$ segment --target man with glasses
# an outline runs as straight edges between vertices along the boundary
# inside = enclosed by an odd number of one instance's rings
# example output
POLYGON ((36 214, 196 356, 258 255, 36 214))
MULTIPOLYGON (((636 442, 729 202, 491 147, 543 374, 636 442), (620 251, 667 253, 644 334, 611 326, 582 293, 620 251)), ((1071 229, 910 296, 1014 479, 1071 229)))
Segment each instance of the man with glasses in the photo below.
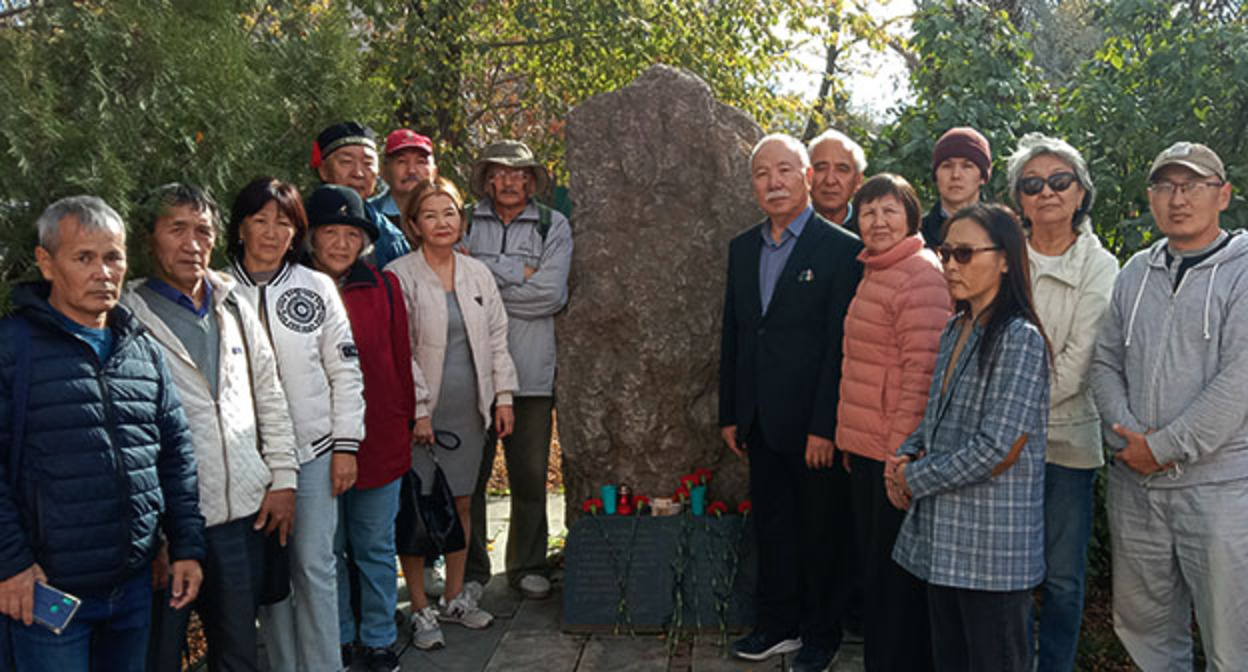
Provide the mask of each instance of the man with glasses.
POLYGON ((1241 669, 1248 641, 1248 473, 1248 408, 1243 399, 1248 381, 1248 237, 1220 229, 1220 213, 1227 208, 1233 192, 1221 159, 1205 145, 1181 141, 1160 153, 1149 172, 1149 207, 1164 238, 1134 256, 1120 272, 1096 345, 1091 374, 1096 399, 1113 453, 1107 501, 1112 546, 1114 629, 1138 667, 1148 670, 1192 668, 1190 615, 1194 606, 1209 670, 1241 669))
MULTIPOLYGON (((509 583, 530 598, 545 598, 551 591, 545 564, 548 530, 545 487, 551 438, 556 352, 554 315, 566 305, 573 244, 570 223, 562 214, 538 202, 533 196, 547 191, 550 176, 528 146, 519 141, 507 140, 488 146, 473 167, 470 188, 480 200, 469 209, 464 244, 469 253, 486 264, 493 273, 508 314, 508 346, 517 370, 520 386, 514 398, 515 431, 503 441, 511 498, 511 514, 506 553, 506 570, 509 583)), ((472 502, 472 520, 484 522, 473 525, 468 560, 466 589, 478 590, 473 584, 488 581, 491 573, 486 540, 485 490, 493 467, 497 439, 491 429, 472 502)))

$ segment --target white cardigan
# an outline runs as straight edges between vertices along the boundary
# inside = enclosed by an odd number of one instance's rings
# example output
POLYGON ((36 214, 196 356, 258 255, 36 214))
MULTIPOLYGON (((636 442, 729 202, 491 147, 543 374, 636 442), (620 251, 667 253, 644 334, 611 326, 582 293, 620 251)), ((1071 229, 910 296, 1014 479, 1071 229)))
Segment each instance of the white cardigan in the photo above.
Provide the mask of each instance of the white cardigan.
POLYGON ((215 400, 205 377, 199 370, 182 343, 135 290, 142 280, 131 281, 122 299, 161 346, 189 422, 197 462, 201 510, 209 527, 256 514, 268 489, 295 489, 299 467, 294 435, 283 390, 278 379, 275 358, 256 313, 250 306, 232 295, 236 285, 231 278, 209 271, 205 279, 213 288, 212 310, 219 328, 218 394, 215 400), (250 352, 256 397, 253 411, 252 384, 248 378, 247 348, 250 352), (226 300, 237 301, 242 324, 236 320, 234 310, 226 305, 226 300), (262 439, 263 458, 257 448, 257 421, 262 439), (246 331, 246 349, 242 339, 246 331))
MULTIPOLYGON (((508 327, 507 314, 492 273, 483 263, 455 251, 455 289, 457 301, 463 317, 476 371, 480 415, 486 428, 491 424, 491 404, 510 405, 518 384, 516 371, 508 349, 507 331, 508 327)), ((447 338, 447 321, 446 290, 419 248, 388 264, 385 270, 394 273, 399 279, 408 314, 413 356, 420 374, 416 378, 417 418, 431 416, 439 395, 447 338)))
POLYGON ((1089 373, 1097 331, 1111 296, 1118 269, 1116 258, 1103 248, 1086 219, 1079 227, 1076 241, 1061 257, 1055 269, 1047 273, 1040 272, 1033 257, 1030 270, 1037 313, 1054 352, 1050 398, 1051 407, 1047 439, 1046 461, 1063 467, 1085 469, 1097 468, 1103 464, 1101 425, 1091 389, 1089 373))
POLYGON ((257 286, 240 263, 236 263, 227 271, 240 285, 234 291, 260 313, 277 359, 277 367, 286 396, 298 446, 300 463, 305 464, 331 450, 357 452, 364 435, 365 402, 358 353, 347 314, 334 281, 324 274, 300 265, 285 263, 267 285, 257 286))

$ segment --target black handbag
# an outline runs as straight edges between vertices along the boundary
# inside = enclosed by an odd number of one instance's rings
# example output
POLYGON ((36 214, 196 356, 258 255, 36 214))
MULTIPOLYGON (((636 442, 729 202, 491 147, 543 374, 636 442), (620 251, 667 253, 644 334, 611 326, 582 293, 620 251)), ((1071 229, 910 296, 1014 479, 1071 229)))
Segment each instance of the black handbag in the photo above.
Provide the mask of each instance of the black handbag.
MULTIPOLYGON (((257 592, 258 604, 263 606, 275 604, 284 600, 291 595, 290 547, 281 545, 279 532, 275 531, 264 536, 262 543, 262 571, 257 592)), ((239 308, 231 296, 226 302, 237 321, 244 346, 244 351, 256 425, 256 448, 263 458, 263 452, 251 357, 251 350, 239 308)))
MULTIPOLYGON (((429 495, 422 494, 423 484, 419 475, 411 468, 403 477, 399 511, 396 521, 396 547, 399 554, 430 557, 457 552, 466 549, 464 529, 455 507, 453 494, 431 446, 427 446, 434 463, 433 483, 429 495)), ((436 431, 434 440, 445 450, 456 450, 460 444, 460 438, 452 432, 436 431)))

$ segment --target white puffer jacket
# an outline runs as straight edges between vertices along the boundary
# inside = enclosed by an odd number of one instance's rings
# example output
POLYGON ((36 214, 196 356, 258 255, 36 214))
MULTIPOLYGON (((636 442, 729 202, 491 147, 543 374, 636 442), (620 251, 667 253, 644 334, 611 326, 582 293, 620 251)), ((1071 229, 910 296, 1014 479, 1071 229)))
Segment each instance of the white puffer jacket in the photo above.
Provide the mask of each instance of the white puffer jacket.
POLYGON ((285 263, 268 283, 258 286, 237 261, 227 272, 240 284, 235 293, 245 298, 258 313, 276 353, 278 370, 286 396, 298 446, 300 463, 304 464, 330 450, 356 452, 364 436, 365 403, 358 354, 348 317, 334 281, 324 274, 304 266, 285 263))
MULTIPOLYGON (((518 383, 516 370, 508 349, 508 320, 506 311, 492 273, 482 262, 456 252, 454 285, 476 371, 480 415, 486 428, 492 422, 490 411, 492 404, 511 405, 518 383)), ((398 276, 408 314, 413 356, 422 375, 416 379, 417 417, 431 416, 438 399, 446 347, 448 317, 445 291, 438 276, 428 264, 422 252, 418 249, 390 263, 385 270, 398 276)))
POLYGON ((179 339, 153 311, 135 289, 143 280, 130 282, 121 302, 130 308, 162 347, 189 422, 197 460, 201 510, 209 527, 250 516, 258 511, 267 490, 295 489, 299 464, 286 399, 279 381, 275 359, 257 315, 246 302, 234 296, 235 282, 228 277, 209 271, 206 277, 213 290, 212 308, 220 333, 217 397, 179 339), (254 373, 255 400, 253 404, 249 370, 254 373), (257 450, 257 420, 259 427, 263 457, 257 450), (236 304, 241 326, 228 302, 236 304), (247 362, 246 353, 251 352, 251 362, 247 362))

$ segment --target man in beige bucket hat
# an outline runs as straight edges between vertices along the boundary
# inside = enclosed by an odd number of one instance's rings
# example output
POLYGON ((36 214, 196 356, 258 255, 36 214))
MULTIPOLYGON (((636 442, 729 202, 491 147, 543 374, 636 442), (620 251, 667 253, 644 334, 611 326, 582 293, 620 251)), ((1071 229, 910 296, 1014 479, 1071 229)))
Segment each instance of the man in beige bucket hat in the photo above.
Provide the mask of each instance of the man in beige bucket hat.
MULTIPOLYGON (((503 440, 511 494, 511 514, 506 553, 506 570, 509 583, 530 598, 545 598, 550 591, 545 565, 548 532, 545 487, 551 437, 556 354, 554 315, 565 306, 568 296, 567 282, 573 247, 571 226, 564 215, 536 201, 534 195, 547 192, 550 179, 545 167, 522 141, 506 140, 487 146, 473 167, 470 186, 478 201, 467 213, 469 228, 463 240, 467 251, 492 269, 509 316, 509 348, 519 376, 519 389, 515 396, 515 433, 503 440)), ((474 526, 469 551, 467 579, 486 582, 491 574, 483 524, 474 526)), ((484 491, 492 469, 496 440, 491 432, 487 442, 472 506, 472 520, 486 520, 484 491)))

